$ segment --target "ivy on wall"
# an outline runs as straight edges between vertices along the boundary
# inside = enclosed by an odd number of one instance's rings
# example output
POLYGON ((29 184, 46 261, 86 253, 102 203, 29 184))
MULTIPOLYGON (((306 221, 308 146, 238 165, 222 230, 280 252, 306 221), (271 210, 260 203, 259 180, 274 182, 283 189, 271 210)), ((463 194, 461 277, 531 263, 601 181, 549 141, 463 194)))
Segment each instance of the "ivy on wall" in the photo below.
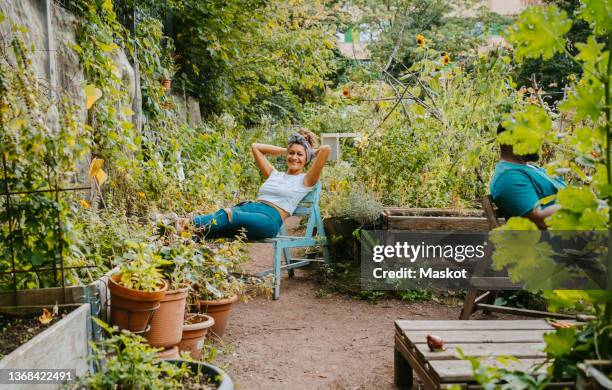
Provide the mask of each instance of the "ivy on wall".
MULTIPOLYGON (((37 79, 31 67, 32 48, 26 46, 23 37, 28 31, 27 27, 13 24, 10 35, 0 36, 0 151, 2 158, 2 167, 0 207, 0 273, 12 270, 14 258, 16 270, 29 271, 34 267, 47 269, 60 268, 60 250, 66 266, 83 265, 84 257, 81 251, 80 229, 72 223, 77 207, 74 201, 75 194, 63 193, 57 200, 54 193, 36 191, 69 187, 76 170, 75 162, 82 158, 89 148, 90 135, 87 128, 80 127, 75 105, 62 92, 54 99, 49 99, 48 88, 37 79), (62 239, 58 241, 58 213, 60 222, 62 239), (22 193, 7 197, 6 190, 22 193)), ((0 275, 0 287, 12 289, 15 281, 17 289, 49 287, 56 284, 57 275, 52 272, 17 273, 14 280, 11 274, 0 275)), ((68 282, 76 282, 76 273, 69 271, 68 282)), ((0 12, 0 24, 6 18, 0 12)))

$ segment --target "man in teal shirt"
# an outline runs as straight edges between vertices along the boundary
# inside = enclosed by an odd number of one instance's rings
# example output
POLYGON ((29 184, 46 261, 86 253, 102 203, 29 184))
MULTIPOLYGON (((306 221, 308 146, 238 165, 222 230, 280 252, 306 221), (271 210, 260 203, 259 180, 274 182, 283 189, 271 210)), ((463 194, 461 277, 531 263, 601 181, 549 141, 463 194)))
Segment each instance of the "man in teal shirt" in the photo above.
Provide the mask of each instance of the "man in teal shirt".
MULTIPOLYGON (((555 194, 559 189, 564 188, 565 184, 562 179, 549 176, 544 169, 527 163, 539 160, 539 154, 514 155, 512 145, 502 145, 500 147, 500 161, 496 166, 490 185, 490 190, 493 200, 504 217, 508 218, 518 216, 528 218, 541 229, 547 229, 545 219, 561 208, 553 202, 541 205, 539 200, 555 194)), ((500 123, 497 132, 499 134, 506 130, 500 123)))

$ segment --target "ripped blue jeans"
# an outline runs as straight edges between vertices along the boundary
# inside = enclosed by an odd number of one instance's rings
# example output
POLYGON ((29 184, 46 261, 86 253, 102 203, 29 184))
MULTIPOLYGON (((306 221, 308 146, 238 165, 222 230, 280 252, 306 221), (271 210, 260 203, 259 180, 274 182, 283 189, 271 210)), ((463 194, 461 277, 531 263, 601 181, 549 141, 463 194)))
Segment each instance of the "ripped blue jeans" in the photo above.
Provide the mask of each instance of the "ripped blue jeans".
POLYGON ((193 220, 194 225, 198 228, 204 228, 204 236, 207 238, 232 238, 237 234, 241 228, 245 228, 248 240, 256 240, 268 238, 274 238, 277 234, 283 222, 280 214, 275 208, 267 204, 260 202, 248 202, 232 207, 232 221, 230 222, 226 211, 222 209, 210 214, 196 216, 193 220))

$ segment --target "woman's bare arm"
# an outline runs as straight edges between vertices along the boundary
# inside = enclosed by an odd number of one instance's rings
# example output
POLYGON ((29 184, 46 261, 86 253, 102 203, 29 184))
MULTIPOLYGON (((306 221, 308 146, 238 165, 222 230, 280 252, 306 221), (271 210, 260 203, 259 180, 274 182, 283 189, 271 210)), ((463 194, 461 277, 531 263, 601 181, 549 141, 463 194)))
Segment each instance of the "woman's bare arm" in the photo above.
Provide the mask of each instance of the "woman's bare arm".
POLYGON ((252 150, 255 160, 256 164, 260 170, 264 175, 267 179, 271 173, 274 168, 271 163, 267 160, 266 155, 281 155, 286 154, 286 148, 270 145, 265 144, 253 143, 252 146, 252 150))
POLYGON ((311 166, 308 170, 304 178, 304 185, 308 187, 314 186, 320 178, 321 173, 326 161, 329 156, 331 149, 329 145, 324 145, 319 148, 316 152, 316 156, 313 161, 311 166))

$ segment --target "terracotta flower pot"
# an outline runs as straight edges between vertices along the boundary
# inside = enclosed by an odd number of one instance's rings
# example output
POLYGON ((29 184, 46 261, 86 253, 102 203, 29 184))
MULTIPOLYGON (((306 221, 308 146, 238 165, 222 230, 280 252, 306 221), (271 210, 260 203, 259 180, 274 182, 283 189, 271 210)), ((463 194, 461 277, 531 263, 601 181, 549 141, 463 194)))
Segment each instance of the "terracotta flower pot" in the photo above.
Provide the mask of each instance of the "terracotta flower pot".
POLYGON ((172 81, 171 79, 163 79, 162 82, 162 89, 166 92, 170 90, 172 81))
POLYGON ((158 291, 148 292, 127 288, 117 283, 121 279, 121 274, 115 274, 110 277, 108 281, 108 288, 110 292, 111 324, 115 325, 122 329, 126 329, 136 333, 141 333, 145 331, 152 315, 160 307, 159 303, 166 293, 168 287, 166 282, 162 281, 163 284, 158 291))
POLYGON ((215 323, 211 330, 216 336, 221 337, 224 335, 227 325, 231 307, 233 303, 237 301, 238 297, 239 296, 235 295, 229 298, 218 300, 198 300, 199 311, 209 315, 214 319, 215 323))
POLYGON ((192 358, 196 360, 200 358, 203 345, 208 329, 215 324, 215 320, 210 316, 203 314, 189 314, 183 326, 182 338, 178 347, 181 352, 189 352, 192 358))
POLYGON ((172 360, 179 359, 180 355, 179 354, 179 350, 177 346, 172 347, 156 353, 155 355, 157 359, 163 360, 170 359, 172 360))
POLYGON ((151 346, 167 348, 177 345, 181 340, 183 321, 185 314, 186 299, 188 294, 188 288, 167 291, 165 296, 161 299, 159 309, 154 313, 150 323, 150 330, 144 335, 151 346))

